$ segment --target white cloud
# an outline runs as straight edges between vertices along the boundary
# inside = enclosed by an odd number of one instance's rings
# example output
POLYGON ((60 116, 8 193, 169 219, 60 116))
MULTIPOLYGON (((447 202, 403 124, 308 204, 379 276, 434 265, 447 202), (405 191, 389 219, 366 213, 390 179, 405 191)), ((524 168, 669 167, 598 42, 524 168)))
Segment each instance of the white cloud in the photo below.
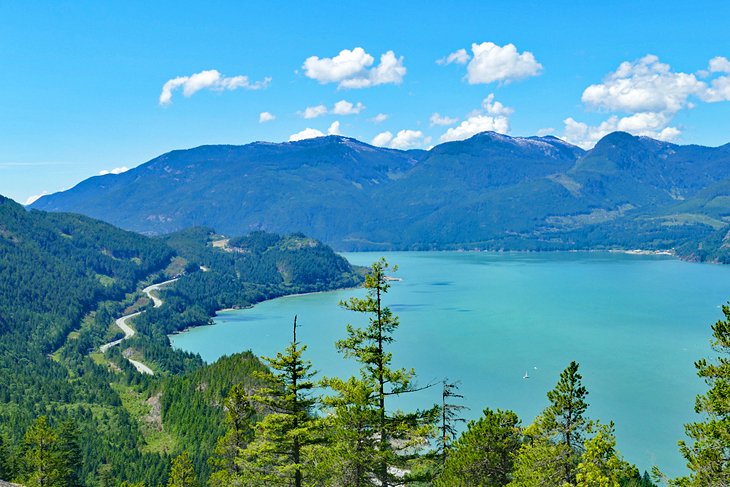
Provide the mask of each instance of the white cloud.
POLYGON ((340 100, 334 104, 330 111, 326 106, 322 104, 315 106, 307 107, 303 112, 299 112, 302 117, 306 119, 316 118, 327 114, 344 115, 351 115, 358 114, 366 108, 360 101, 354 104, 346 100, 340 100))
POLYGON ((501 102, 494 100, 495 96, 492 92, 482 101, 482 106, 487 113, 491 115, 498 116, 503 116, 507 117, 514 113, 514 108, 504 106, 501 102))
POLYGON ((276 116, 271 113, 267 111, 265 111, 260 113, 259 118, 259 123, 264 123, 272 121, 276 119, 276 116))
POLYGON ((459 119, 441 115, 437 112, 434 112, 429 119, 431 126, 438 125, 442 126, 451 125, 457 122, 459 119))
POLYGON ((670 141, 674 140, 681 135, 681 131, 676 127, 667 126, 671 119, 666 119, 664 114, 644 112, 625 117, 612 116, 595 127, 585 123, 577 121, 570 117, 564 120, 565 127, 564 134, 561 138, 568 142, 586 149, 590 149, 603 137, 615 131, 622 131, 637 135, 648 136, 659 140, 670 141))
POLYGON ((461 122, 458 126, 450 128, 440 137, 440 142, 446 142, 466 139, 478 133, 486 131, 492 131, 505 134, 509 132, 510 128, 509 117, 514 111, 512 107, 507 107, 494 99, 494 94, 490 94, 482 101, 482 110, 476 110, 469 115, 467 119, 461 122))
POLYGON ((451 53, 446 57, 440 59, 436 61, 437 64, 442 65, 446 65, 454 63, 459 64, 465 64, 469 61, 470 57, 465 48, 463 48, 451 53))
POLYGON ((358 114, 366 108, 360 101, 355 104, 345 100, 340 100, 333 105, 332 113, 339 115, 345 115, 358 114))
POLYGON ((306 107, 304 111, 300 113, 304 119, 311 119, 316 118, 320 116, 328 114, 328 108, 324 105, 318 105, 316 106, 306 107))
POLYGON ((42 193, 28 197, 25 202, 25 206, 31 205, 32 204, 42 197, 51 193, 44 191, 42 193))
POLYGON ((110 170, 101 170, 98 175, 105 175, 112 174, 117 175, 125 172, 129 170, 129 168, 125 166, 114 168, 110 170))
POLYGON ((657 56, 647 55, 637 60, 622 62, 615 71, 608 74, 601 83, 588 86, 582 94, 582 100, 586 106, 610 112, 618 112, 596 126, 590 126, 571 117, 564 120, 565 128, 563 138, 567 141, 588 149, 602 137, 613 131, 625 131, 635 135, 647 136, 661 140, 674 140, 681 135, 681 129, 672 125, 673 118, 682 110, 695 108, 695 100, 707 102, 730 101, 730 76, 717 76, 707 81, 700 80, 697 76, 710 77, 714 74, 730 72, 730 61, 722 57, 710 59, 708 70, 694 74, 673 71, 669 65, 661 62, 657 56))
POLYGON ((719 56, 710 60, 709 64, 709 68, 708 68, 711 73, 730 73, 730 60, 724 57, 719 56))
POLYGON ((528 51, 518 53, 515 45, 511 44, 499 46, 491 42, 485 42, 481 44, 472 44, 471 48, 473 56, 467 67, 467 81, 471 84, 477 84, 482 83, 487 84, 495 82, 507 83, 517 80, 539 75, 543 66, 537 61, 532 53, 528 51))
POLYGON ((390 142, 393 138, 393 134, 389 131, 386 131, 379 133, 372 139, 371 144, 375 146, 387 147, 390 142))
POLYGON ((405 129, 399 131, 395 136, 389 131, 382 132, 376 135, 372 140, 372 145, 396 149, 405 150, 422 147, 429 144, 431 140, 431 138, 424 135, 422 131, 416 130, 405 129))
POLYGON ((463 121, 457 127, 449 128, 440 138, 441 142, 445 142, 463 140, 482 132, 488 131, 492 131, 505 134, 509 132, 509 120, 505 117, 496 117, 485 115, 474 115, 463 121))
POLYGON ((178 77, 168 80, 163 86, 159 99, 160 105, 167 105, 171 103, 174 90, 181 88, 184 96, 189 97, 203 89, 209 89, 215 91, 234 90, 240 88, 251 90, 256 90, 266 88, 272 79, 268 76, 261 81, 254 82, 250 82, 248 77, 242 75, 231 77, 222 76, 220 72, 216 70, 206 70, 191 75, 178 77))
POLYGON ((403 65, 403 57, 397 58, 393 51, 389 51, 381 55, 380 62, 377 66, 372 67, 375 59, 361 47, 357 47, 352 50, 342 50, 337 56, 330 58, 320 58, 316 56, 312 56, 306 59, 303 65, 306 76, 323 84, 330 83, 338 83, 338 88, 364 88, 384 84, 400 84, 406 73, 406 69, 403 65))
POLYGON ((370 119, 371 122, 376 123, 381 123, 389 118, 389 115, 382 113, 378 113, 378 114, 370 119))
MULTIPOLYGON (((325 136, 325 133, 317 129, 311 128, 306 128, 301 131, 291 135, 288 140, 290 142, 298 141, 308 139, 325 136)), ((327 135, 341 135, 340 128, 340 121, 334 121, 329 127, 327 131, 327 135)))
POLYGON ((340 122, 338 121, 334 121, 330 126, 328 129, 328 135, 341 135, 340 128, 340 122))
POLYGON ((316 129, 310 128, 305 128, 305 129, 297 133, 290 135, 288 141, 291 142, 303 140, 312 138, 321 137, 325 135, 324 133, 316 129))
POLYGON ((582 101, 589 106, 608 110, 632 113, 643 112, 662 112, 675 113, 688 106, 688 98, 692 95, 701 95, 706 89, 705 83, 698 80, 694 74, 673 72, 668 64, 661 63, 655 55, 648 55, 634 62, 623 62, 617 70, 604 78, 603 83, 591 85, 582 93, 582 101))
POLYGON ((430 143, 430 137, 425 137, 422 131, 416 130, 407 130, 400 130, 390 142, 389 147, 396 149, 406 150, 421 147, 430 143))
POLYGON ((710 102, 715 102, 730 101, 730 76, 722 76, 712 80, 711 85, 706 91, 703 96, 703 101, 710 102))

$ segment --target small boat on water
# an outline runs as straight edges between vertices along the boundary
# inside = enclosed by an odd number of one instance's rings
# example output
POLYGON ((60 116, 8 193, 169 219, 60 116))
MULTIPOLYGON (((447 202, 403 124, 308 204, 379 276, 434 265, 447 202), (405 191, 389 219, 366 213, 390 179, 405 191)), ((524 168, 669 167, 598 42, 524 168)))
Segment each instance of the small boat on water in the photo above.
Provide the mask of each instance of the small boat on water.
POLYGON ((527 371, 526 371, 523 377, 523 379, 529 379, 529 375, 527 371))

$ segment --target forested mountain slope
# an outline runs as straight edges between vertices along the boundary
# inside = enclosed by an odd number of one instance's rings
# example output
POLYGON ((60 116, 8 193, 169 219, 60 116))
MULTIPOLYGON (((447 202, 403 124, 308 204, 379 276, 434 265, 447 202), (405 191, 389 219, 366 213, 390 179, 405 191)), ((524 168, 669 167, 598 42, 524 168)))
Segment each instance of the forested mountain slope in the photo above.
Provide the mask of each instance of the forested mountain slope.
POLYGON ((317 241, 299 235, 283 236, 259 233, 233 240, 236 246, 213 247, 213 242, 227 242, 207 229, 195 229, 161 239, 142 236, 81 215, 29 211, 8 199, 0 196, 0 478, 30 483, 36 470, 37 457, 28 448, 42 439, 55 446, 50 452, 71 451, 75 455, 54 457, 54 471, 76 476, 62 485, 117 485, 126 480, 151 486, 165 483, 171 455, 187 448, 194 453, 211 446, 221 429, 223 414, 221 402, 231 384, 250 380, 250 370, 263 368, 255 357, 249 355, 232 364, 206 367, 199 357, 170 349, 166 333, 189 326, 204 324, 217 309, 230 306, 246 306, 277 295, 357 285, 363 278, 342 258, 317 241), (102 355, 99 346, 119 335, 114 319, 135 310, 149 310, 131 322, 138 334, 102 355), (145 285, 175 276, 181 277, 165 291, 165 304, 155 309, 141 291, 145 285), (198 397, 196 391, 178 398, 177 394, 191 379, 184 377, 205 377, 206 384, 216 384, 217 395, 211 399, 212 390, 198 397), (140 376, 123 357, 136 356, 156 370, 156 377, 140 376), (210 425, 207 431, 190 429, 192 420, 210 425), (196 407, 202 411, 199 416, 179 415, 196 407), (68 463, 75 467, 71 470, 60 468, 68 463), (226 369, 220 376, 214 370, 226 369))
POLYGON ((606 136, 587 152, 553 137, 511 137, 486 131, 464 141, 444 143, 426 151, 400 151, 375 147, 350 138, 335 136, 278 144, 259 142, 243 146, 209 146, 170 152, 125 173, 90 178, 70 190, 41 198, 32 207, 52 211, 74 211, 104 219, 125 228, 155 235, 203 224, 227 233, 242 233, 258 229, 279 232, 301 231, 341 249, 441 249, 464 248, 530 250, 605 248, 676 250, 687 259, 724 259, 723 239, 730 226, 730 144, 720 147, 683 146, 618 132, 606 136))

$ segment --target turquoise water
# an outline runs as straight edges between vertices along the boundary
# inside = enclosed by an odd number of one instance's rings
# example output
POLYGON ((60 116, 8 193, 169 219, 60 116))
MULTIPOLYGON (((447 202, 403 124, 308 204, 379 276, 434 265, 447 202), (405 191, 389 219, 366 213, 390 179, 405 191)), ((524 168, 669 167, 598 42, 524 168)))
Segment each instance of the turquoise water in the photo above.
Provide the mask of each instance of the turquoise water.
MULTIPOLYGON (((720 307, 730 296, 730 266, 690 264, 667 257, 598 253, 505 254, 458 252, 398 252, 384 254, 389 262, 398 264, 402 282, 394 282, 386 301, 402 320, 393 346, 394 364, 415 368, 421 385, 447 378, 461 381, 468 418, 477 418, 485 406, 515 410, 527 425, 547 404, 546 392, 554 386, 560 373, 571 360, 578 360, 589 394, 589 416, 616 424, 619 451, 643 470, 655 465, 672 474, 683 473, 684 466, 675 443, 683 437, 683 424, 694 419, 694 396, 704 388, 692 365, 697 358, 710 356, 710 325, 723 316, 720 307)), ((339 357, 332 344, 344 335, 345 323, 362 324, 357 314, 337 308, 338 300, 364 293, 361 289, 282 298, 259 304, 251 309, 221 313, 213 326, 201 327, 170 337, 175 347, 199 353, 209 363, 223 355, 249 349, 257 354, 270 356, 283 349, 290 337, 292 317, 299 315, 301 341, 308 344, 308 356, 323 375, 353 374, 356 365, 339 357)), ((439 386, 402 399, 400 406, 425 407, 440 400, 439 386)), ((381 253, 346 253, 349 262, 362 265, 372 263, 381 253)))

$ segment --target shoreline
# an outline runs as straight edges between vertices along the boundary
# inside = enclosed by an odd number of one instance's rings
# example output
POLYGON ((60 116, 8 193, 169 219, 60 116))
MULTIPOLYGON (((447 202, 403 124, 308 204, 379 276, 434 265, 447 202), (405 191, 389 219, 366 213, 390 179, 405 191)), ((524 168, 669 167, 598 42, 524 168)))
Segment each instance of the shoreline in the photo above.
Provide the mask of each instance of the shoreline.
MULTIPOLYGON (((257 305, 268 301, 272 301, 277 299, 281 299, 306 296, 349 290, 359 289, 360 285, 356 287, 348 287, 319 291, 315 291, 304 293, 287 294, 268 299, 263 300, 253 304, 236 308, 225 308, 215 311, 213 315, 209 318, 214 318, 218 317, 223 313, 227 313, 249 309, 253 308, 257 305)), ((218 324, 212 323, 210 324, 189 326, 181 330, 176 331, 167 335, 168 338, 177 335, 199 328, 207 326, 214 326, 218 324)))
MULTIPOLYGON (((603 253, 642 256, 657 256, 670 257, 688 263, 714 263, 712 262, 700 262, 684 259, 676 254, 673 249, 669 250, 625 249, 582 249, 560 250, 499 250, 462 249, 458 250, 414 250, 360 251, 335 251, 339 255, 350 253, 369 253, 373 254, 399 252, 417 253, 422 252, 459 253, 527 254, 550 253, 603 253)), ((253 308, 257 305, 271 300, 305 296, 351 289, 358 289, 362 286, 335 289, 302 293, 286 294, 241 307, 232 307, 216 310, 209 318, 213 319, 227 313, 253 308)), ((199 328, 207 326, 214 326, 218 324, 214 323, 190 326, 167 335, 168 338, 177 335, 199 328)), ((391 282, 401 282, 403 278, 388 276, 391 282)))

